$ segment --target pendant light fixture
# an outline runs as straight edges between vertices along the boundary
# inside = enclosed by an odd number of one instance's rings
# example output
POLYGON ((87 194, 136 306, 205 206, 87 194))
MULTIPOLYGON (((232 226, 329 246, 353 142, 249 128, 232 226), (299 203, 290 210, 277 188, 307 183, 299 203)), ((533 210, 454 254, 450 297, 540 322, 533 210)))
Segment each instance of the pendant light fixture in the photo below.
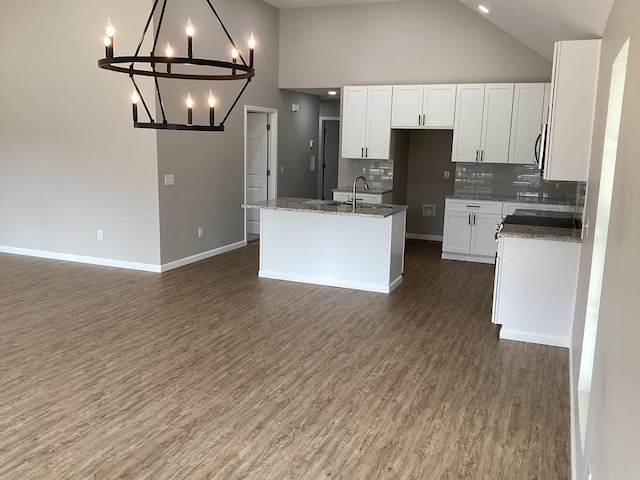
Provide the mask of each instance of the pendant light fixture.
POLYGON ((116 29, 109 18, 104 39, 105 57, 98 61, 98 66, 104 69, 126 74, 130 77, 133 85, 133 92, 131 96, 133 123, 135 128, 202 131, 224 131, 224 124, 255 74, 254 63, 254 51, 256 42, 253 32, 248 41, 249 61, 245 60, 239 47, 232 38, 210 0, 204 0, 217 21, 229 43, 229 59, 220 60, 201 58, 194 54, 196 29, 190 17, 187 18, 185 29, 186 56, 180 56, 180 48, 167 42, 163 51, 158 55, 157 50, 168 0, 155 0, 135 53, 131 56, 116 56, 114 48, 116 29), (209 110, 209 124, 203 125, 193 124, 193 111, 197 104, 189 91, 185 97, 186 123, 168 122, 159 81, 161 79, 176 79, 209 82, 209 94, 206 100, 209 110), (215 89, 212 82, 244 81, 243 87, 219 123, 215 124, 215 107, 217 100, 213 93, 215 89), (153 77, 157 102, 162 117, 160 121, 153 118, 143 95, 136 81, 136 77, 153 77), (159 17, 151 51, 148 56, 140 55, 141 49, 159 7, 159 17), (147 121, 139 121, 138 103, 141 103, 148 119, 147 121))

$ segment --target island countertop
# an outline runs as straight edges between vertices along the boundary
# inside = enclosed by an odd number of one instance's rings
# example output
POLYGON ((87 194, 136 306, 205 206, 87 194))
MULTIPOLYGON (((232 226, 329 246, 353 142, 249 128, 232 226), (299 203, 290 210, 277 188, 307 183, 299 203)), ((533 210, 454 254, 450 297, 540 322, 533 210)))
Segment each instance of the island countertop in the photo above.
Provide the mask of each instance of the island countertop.
MULTIPOLYGON (((582 243, 581 229, 562 228, 532 225, 504 224, 501 228, 497 235, 498 238, 505 237, 512 237, 558 241, 582 243)), ((525 216, 534 216, 564 218, 570 218, 575 216, 575 213, 563 212, 536 211, 534 204, 531 209, 517 209, 513 214, 525 216)))
POLYGON ((404 205, 372 204, 358 203, 355 211, 350 203, 327 200, 282 197, 252 204, 242 205, 246 208, 297 211, 297 212, 356 216, 379 218, 385 218, 408 209, 408 206, 404 205))

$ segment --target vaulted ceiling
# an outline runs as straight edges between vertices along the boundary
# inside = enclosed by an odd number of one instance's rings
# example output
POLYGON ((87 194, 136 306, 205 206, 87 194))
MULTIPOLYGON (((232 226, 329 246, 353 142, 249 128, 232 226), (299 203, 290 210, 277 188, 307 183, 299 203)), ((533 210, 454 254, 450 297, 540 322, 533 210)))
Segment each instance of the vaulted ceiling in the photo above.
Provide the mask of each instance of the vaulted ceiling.
MULTIPOLYGON (((553 54, 553 45, 556 41, 577 39, 598 38, 602 36, 614 0, 458 0, 476 11, 480 2, 490 10, 486 18, 545 57, 551 58, 553 54)), ((404 1, 402 0, 264 0, 268 3, 280 9, 381 2, 388 1, 404 1)))

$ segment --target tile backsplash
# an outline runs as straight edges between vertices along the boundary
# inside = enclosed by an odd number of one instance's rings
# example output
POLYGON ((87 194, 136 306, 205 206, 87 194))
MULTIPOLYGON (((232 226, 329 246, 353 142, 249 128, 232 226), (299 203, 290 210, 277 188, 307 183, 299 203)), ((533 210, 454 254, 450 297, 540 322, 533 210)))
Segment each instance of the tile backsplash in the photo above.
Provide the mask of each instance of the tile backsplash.
POLYGON ((581 182, 551 181, 543 180, 538 169, 534 166, 523 165, 486 164, 478 163, 456 163, 454 194, 486 194, 527 198, 552 199, 566 201, 572 204, 583 205, 584 201, 585 184, 581 182))
POLYGON ((394 164, 393 160, 379 160, 357 159, 349 159, 348 162, 347 178, 354 179, 361 174, 366 178, 370 188, 393 189, 393 178, 394 164))

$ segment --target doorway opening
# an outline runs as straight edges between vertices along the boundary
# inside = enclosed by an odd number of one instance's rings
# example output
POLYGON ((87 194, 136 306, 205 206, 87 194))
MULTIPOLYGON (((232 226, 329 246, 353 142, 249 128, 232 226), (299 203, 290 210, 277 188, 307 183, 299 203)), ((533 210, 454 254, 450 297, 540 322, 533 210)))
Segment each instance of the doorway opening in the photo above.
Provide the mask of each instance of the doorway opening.
POLYGON ((333 117, 319 116, 319 159, 320 161, 318 171, 318 198, 328 200, 333 199, 333 189, 338 188, 339 137, 340 138, 340 117, 333 117))
POLYGON ((629 40, 626 41, 613 64, 606 125, 599 193, 594 234, 594 243, 588 291, 586 314, 578 383, 578 411, 581 442, 584 451, 588 418, 589 404, 595 355, 601 296, 606 257, 610 215, 614 184, 618 146, 618 141, 623 104, 629 49, 629 40))
MULTIPOLYGON (((278 111, 274 109, 251 106, 245 106, 244 123, 244 203, 249 204, 277 197, 277 141, 278 111)), ((258 239, 260 234, 260 209, 244 209, 244 219, 245 243, 258 239)))

